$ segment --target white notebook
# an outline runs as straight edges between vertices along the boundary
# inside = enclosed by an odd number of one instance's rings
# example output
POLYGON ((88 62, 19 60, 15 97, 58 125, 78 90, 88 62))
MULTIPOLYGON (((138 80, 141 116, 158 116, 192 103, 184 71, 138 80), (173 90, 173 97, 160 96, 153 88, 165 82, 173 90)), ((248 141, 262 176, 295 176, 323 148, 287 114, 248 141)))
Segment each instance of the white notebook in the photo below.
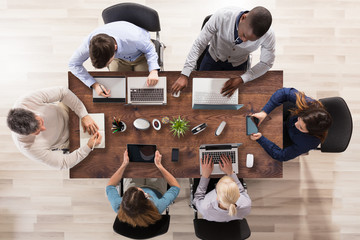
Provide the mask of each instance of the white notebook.
MULTIPOLYGON (((97 124, 99 128, 98 132, 99 132, 102 137, 102 140, 100 144, 94 147, 97 148, 105 148, 105 130, 104 119, 105 121, 104 113, 89 113, 89 114, 91 117, 97 124)), ((86 145, 91 136, 88 132, 83 132, 83 129, 81 123, 81 119, 79 124, 80 134, 80 147, 86 145)))

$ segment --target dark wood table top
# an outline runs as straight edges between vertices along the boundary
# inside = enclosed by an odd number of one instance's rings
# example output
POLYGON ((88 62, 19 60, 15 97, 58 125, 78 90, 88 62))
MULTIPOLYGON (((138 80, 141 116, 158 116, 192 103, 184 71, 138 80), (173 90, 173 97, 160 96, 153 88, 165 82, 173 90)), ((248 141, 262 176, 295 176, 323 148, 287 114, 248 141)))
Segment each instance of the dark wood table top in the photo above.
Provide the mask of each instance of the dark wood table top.
MULTIPOLYGON (((239 177, 248 178, 282 178, 282 163, 271 158, 256 141, 250 140, 246 134, 245 115, 260 111, 275 91, 283 86, 283 71, 270 71, 261 77, 242 86, 239 91, 239 103, 245 104, 239 111, 229 110, 192 110, 192 77, 235 77, 243 73, 239 71, 231 72, 198 72, 194 71, 191 75, 188 87, 182 91, 179 98, 172 97, 170 91, 172 85, 181 73, 177 71, 160 72, 158 76, 166 76, 168 93, 167 106, 132 106, 121 103, 92 103, 92 91, 71 73, 68 74, 69 89, 73 91, 85 105, 89 113, 105 113, 106 149, 96 149, 85 159, 70 170, 70 178, 108 178, 118 169, 122 162, 125 149, 127 144, 155 144, 162 155, 162 165, 177 178, 199 177, 199 145, 204 144, 235 143, 244 143, 239 148, 239 177), (193 135, 190 130, 181 138, 174 137, 170 131, 170 124, 162 125, 161 131, 157 131, 151 127, 144 131, 137 130, 133 125, 133 121, 138 118, 145 118, 150 122, 155 118, 161 120, 162 117, 167 116, 171 119, 180 116, 190 122, 190 129, 201 123, 207 123, 208 127, 197 135, 193 135), (123 120, 127 126, 127 131, 120 133, 112 133, 111 128, 114 116, 123 120), (252 153, 254 157, 254 165, 251 169, 246 167, 246 153, 252 153), (171 148, 179 148, 179 162, 171 162, 171 148), (222 121, 226 121, 227 125, 220 136, 214 135, 216 129, 222 121)), ((277 107, 265 120, 260 127, 260 132, 282 148, 282 107, 277 107)), ((154 164, 148 163, 136 163, 130 162, 123 177, 163 177, 154 164)), ((79 120, 76 114, 70 110, 70 150, 72 151, 78 148, 80 144, 79 135, 79 120)), ((89 72, 93 76, 147 76, 145 72, 89 72)))

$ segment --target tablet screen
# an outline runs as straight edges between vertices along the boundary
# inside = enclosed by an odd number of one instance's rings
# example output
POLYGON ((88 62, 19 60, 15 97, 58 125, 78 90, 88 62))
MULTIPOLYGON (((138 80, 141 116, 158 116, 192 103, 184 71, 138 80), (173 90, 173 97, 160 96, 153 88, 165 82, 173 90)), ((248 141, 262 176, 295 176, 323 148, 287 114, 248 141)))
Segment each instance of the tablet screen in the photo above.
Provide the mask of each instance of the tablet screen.
POLYGON ((148 162, 153 163, 154 161, 155 154, 156 150, 156 145, 150 145, 132 144, 128 144, 127 146, 129 158, 130 162, 148 162))
POLYGON ((245 134, 250 135, 254 133, 257 133, 258 131, 258 129, 256 125, 252 119, 251 116, 246 116, 246 131, 247 133, 245 134))

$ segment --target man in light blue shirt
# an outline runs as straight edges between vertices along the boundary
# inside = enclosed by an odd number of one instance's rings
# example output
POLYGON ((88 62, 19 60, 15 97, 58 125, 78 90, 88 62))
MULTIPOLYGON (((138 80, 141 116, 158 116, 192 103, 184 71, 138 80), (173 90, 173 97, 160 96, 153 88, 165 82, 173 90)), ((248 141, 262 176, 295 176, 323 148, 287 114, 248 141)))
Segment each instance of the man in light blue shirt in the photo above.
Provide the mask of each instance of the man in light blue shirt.
POLYGON ((147 80, 147 85, 152 86, 158 82, 158 69, 160 69, 158 62, 158 56, 156 52, 155 47, 150 38, 150 34, 145 30, 131 23, 123 21, 119 21, 106 24, 96 29, 88 35, 80 46, 71 57, 69 64, 70 71, 86 85, 95 89, 98 94, 106 97, 110 97, 110 91, 104 86, 97 83, 84 67, 83 63, 90 57, 93 66, 98 69, 107 67, 112 71, 144 71, 148 70, 150 73, 147 80))

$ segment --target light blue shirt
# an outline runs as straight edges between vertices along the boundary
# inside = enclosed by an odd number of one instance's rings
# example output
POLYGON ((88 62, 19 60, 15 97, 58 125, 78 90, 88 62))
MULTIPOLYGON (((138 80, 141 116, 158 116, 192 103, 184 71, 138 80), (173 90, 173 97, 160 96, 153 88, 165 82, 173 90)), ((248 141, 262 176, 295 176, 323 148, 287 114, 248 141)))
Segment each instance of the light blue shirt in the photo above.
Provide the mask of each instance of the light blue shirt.
POLYGON ((87 36, 83 42, 70 59, 69 66, 70 71, 86 85, 89 87, 96 82, 84 67, 83 64, 89 57, 89 47, 91 39, 96 35, 101 34, 106 34, 114 38, 117 44, 117 49, 114 57, 117 58, 129 61, 134 61, 144 53, 149 67, 149 72, 155 69, 160 69, 158 62, 158 56, 156 52, 155 47, 150 38, 150 34, 145 30, 131 23, 123 21, 118 21, 116 22, 108 23, 96 29, 87 36))
MULTIPOLYGON (((153 189, 145 187, 141 189, 146 193, 149 194, 150 198, 149 198, 154 204, 158 210, 160 214, 175 200, 178 195, 180 191, 180 187, 172 186, 163 195, 157 191, 153 189)), ((110 185, 106 187, 106 193, 112 207, 116 214, 119 210, 122 199, 119 194, 115 186, 110 185)))

